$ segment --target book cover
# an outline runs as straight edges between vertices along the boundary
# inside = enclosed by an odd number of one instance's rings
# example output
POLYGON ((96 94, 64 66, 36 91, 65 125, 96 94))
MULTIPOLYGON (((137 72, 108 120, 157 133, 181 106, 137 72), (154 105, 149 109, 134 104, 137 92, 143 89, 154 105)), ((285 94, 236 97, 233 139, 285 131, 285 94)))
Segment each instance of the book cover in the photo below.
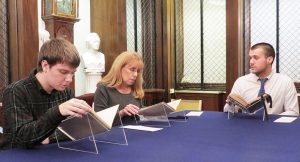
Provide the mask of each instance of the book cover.
POLYGON ((140 115, 147 116, 156 116, 167 115, 173 112, 175 112, 181 100, 179 99, 180 100, 175 100, 168 103, 162 102, 146 107, 143 108, 139 110, 138 114, 140 115))
POLYGON ((236 94, 230 94, 228 97, 229 102, 234 103, 232 104, 236 105, 245 112, 249 113, 253 113, 263 108, 264 100, 268 101, 266 102, 271 102, 271 96, 265 93, 262 97, 258 97, 254 99, 254 100, 249 103, 245 101, 242 97, 236 94))
POLYGON ((68 118, 61 122, 61 123, 58 127, 58 129, 73 141, 82 139, 90 136, 93 134, 95 134, 107 131, 111 129, 113 124, 113 121, 118 110, 119 106, 120 105, 115 105, 115 106, 108 108, 98 112, 92 111, 92 112, 85 115, 81 118, 73 117, 68 118))

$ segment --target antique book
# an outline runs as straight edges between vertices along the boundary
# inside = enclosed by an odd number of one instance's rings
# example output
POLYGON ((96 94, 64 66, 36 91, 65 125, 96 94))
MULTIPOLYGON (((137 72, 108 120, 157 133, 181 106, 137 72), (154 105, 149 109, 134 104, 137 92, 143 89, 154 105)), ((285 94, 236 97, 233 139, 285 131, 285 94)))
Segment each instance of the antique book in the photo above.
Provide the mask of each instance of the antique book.
POLYGON ((263 108, 263 101, 272 102, 271 100, 271 96, 265 93, 265 94, 262 95, 262 97, 258 97, 253 100, 253 101, 249 103, 245 101, 242 97, 236 94, 230 94, 228 97, 229 102, 234 103, 232 104, 236 105, 245 112, 249 113, 253 113, 263 108))
POLYGON ((113 122, 118 110, 119 106, 120 105, 116 105, 109 108, 96 112, 94 110, 81 118, 76 117, 72 117, 68 118, 61 122, 59 126, 58 125, 58 129, 73 141, 82 139, 91 136, 92 134, 96 134, 110 130, 112 128, 113 122))
POLYGON ((167 115, 173 112, 175 112, 181 100, 182 99, 178 99, 167 103, 163 102, 158 103, 147 107, 141 108, 138 113, 139 115, 148 116, 156 116, 167 115))

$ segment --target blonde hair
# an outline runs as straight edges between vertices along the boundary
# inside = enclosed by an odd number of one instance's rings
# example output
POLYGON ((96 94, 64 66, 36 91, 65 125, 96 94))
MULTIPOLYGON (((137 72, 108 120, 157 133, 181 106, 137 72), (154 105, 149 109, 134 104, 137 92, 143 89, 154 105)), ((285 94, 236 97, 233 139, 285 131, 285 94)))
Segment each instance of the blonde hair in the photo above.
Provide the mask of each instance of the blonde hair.
POLYGON ((141 100, 144 96, 144 92, 142 87, 143 81, 143 72, 144 64, 141 57, 138 53, 134 52, 130 52, 126 51, 117 56, 112 65, 107 75, 104 77, 102 79, 99 83, 105 85, 109 87, 117 88, 118 86, 122 84, 123 80, 122 75, 122 68, 126 66, 127 64, 131 64, 137 67, 140 71, 137 76, 136 83, 132 86, 133 92, 133 96, 136 98, 140 98, 141 100))

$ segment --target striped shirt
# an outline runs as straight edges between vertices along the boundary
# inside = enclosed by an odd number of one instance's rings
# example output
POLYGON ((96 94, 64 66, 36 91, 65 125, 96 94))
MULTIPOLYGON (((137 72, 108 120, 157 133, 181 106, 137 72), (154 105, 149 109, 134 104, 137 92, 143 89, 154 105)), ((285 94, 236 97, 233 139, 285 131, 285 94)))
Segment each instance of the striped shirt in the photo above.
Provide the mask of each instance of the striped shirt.
POLYGON ((59 111, 58 106, 71 98, 71 92, 69 88, 63 91, 53 91, 50 95, 45 91, 35 76, 38 70, 34 69, 28 77, 13 83, 8 86, 4 92, 3 97, 4 118, 5 120, 3 129, 4 137, 5 137, 4 142, 0 144, 0 148, 8 148, 21 147, 30 148, 41 143, 45 139, 49 136, 50 142, 55 142, 55 137, 54 132, 60 123, 65 117, 61 115, 59 111))

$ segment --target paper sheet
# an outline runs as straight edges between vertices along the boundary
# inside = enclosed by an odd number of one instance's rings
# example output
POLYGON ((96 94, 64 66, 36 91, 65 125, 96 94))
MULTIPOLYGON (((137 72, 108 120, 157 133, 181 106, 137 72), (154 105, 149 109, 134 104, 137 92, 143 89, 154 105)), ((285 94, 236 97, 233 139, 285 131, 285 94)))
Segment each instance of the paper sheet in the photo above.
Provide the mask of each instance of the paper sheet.
POLYGON ((190 112, 185 115, 187 116, 199 116, 204 112, 200 111, 190 111, 190 112))
POLYGON ((158 128, 145 126, 137 125, 129 125, 121 127, 123 128, 132 129, 146 131, 151 131, 152 132, 161 130, 164 128, 158 128))
POLYGON ((297 117, 281 117, 277 119, 273 122, 282 123, 290 123, 297 119, 297 117))

